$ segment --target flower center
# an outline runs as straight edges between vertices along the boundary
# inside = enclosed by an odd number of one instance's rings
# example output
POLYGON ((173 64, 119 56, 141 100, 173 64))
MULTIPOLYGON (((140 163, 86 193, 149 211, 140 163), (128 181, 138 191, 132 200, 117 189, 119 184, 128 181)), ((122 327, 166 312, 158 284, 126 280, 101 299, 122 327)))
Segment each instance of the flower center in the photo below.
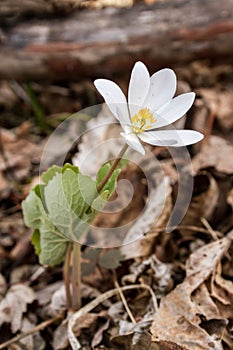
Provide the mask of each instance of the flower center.
POLYGON ((156 121, 152 114, 148 108, 142 108, 144 109, 140 109, 139 112, 132 117, 132 129, 133 133, 140 133, 145 131, 151 128, 153 123, 156 121))

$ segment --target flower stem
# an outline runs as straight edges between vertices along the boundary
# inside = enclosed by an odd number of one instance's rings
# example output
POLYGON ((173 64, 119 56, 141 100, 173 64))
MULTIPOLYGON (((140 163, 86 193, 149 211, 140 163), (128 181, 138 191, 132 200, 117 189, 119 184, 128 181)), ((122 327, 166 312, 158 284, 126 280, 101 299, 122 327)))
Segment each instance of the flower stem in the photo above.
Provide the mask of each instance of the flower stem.
POLYGON ((66 301, 67 309, 68 311, 71 307, 71 301, 70 284, 70 261, 71 257, 72 245, 70 242, 69 244, 66 252, 65 259, 63 267, 63 277, 65 285, 66 297, 66 301))
POLYGON ((73 254, 72 273, 72 307, 74 311, 80 309, 81 307, 81 245, 78 243, 73 243, 73 254))
MULTIPOLYGON (((73 248, 72 271, 72 308, 74 311, 81 309, 81 245, 77 243, 73 243, 73 248)), ((117 157, 113 162, 108 172, 98 186, 96 191, 100 192, 108 181, 128 148, 126 143, 122 148, 117 157)), ((71 305, 69 286, 69 281, 68 274, 69 268, 69 264, 65 259, 64 270, 64 279, 66 288, 67 302, 67 307, 71 305)), ((67 256, 67 261, 71 260, 67 256)))
POLYGON ((108 181, 116 168, 129 146, 126 143, 122 148, 117 157, 113 162, 111 166, 111 167, 106 175, 100 183, 97 188, 97 191, 100 192, 108 181))

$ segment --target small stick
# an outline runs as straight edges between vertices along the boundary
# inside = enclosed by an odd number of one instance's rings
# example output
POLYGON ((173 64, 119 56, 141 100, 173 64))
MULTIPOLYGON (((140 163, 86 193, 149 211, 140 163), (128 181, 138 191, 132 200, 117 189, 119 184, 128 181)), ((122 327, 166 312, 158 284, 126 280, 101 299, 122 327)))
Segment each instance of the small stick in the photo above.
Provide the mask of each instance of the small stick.
POLYGON ((43 322, 35 327, 26 332, 22 334, 20 334, 9 340, 1 344, 0 345, 0 350, 5 348, 12 344, 37 332, 44 329, 45 328, 51 324, 61 319, 63 319, 64 315, 65 314, 60 314, 56 316, 43 322))
POLYGON ((218 235, 217 234, 212 228, 208 222, 203 216, 201 219, 200 219, 202 223, 206 228, 213 239, 214 241, 215 239, 215 241, 219 239, 218 235))
MULTIPOLYGON (((154 230, 150 231, 149 232, 144 234, 144 237, 147 238, 152 237, 158 235, 158 233, 165 231, 168 229, 170 230, 174 230, 177 229, 177 230, 181 229, 185 229, 196 232, 208 233, 209 235, 209 230, 205 228, 200 227, 191 225, 181 225, 179 226, 163 227, 155 228, 154 230)), ((217 230, 216 232, 218 232, 217 230)))
POLYGON ((126 310, 132 323, 135 324, 137 323, 129 307, 125 297, 121 289, 117 279, 116 272, 117 271, 113 270, 114 282, 115 287, 119 290, 118 291, 123 303, 126 310))

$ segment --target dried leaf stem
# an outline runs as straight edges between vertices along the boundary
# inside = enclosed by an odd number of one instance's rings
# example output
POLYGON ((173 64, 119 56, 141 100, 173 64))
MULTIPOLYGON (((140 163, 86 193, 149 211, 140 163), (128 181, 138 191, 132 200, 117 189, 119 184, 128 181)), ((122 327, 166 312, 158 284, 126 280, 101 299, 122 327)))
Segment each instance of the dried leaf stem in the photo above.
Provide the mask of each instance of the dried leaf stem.
POLYGON ((137 323, 129 307, 125 297, 122 291, 117 279, 116 272, 117 271, 113 270, 114 284, 115 286, 118 290, 119 294, 121 298, 125 308, 132 323, 135 324, 137 323))
POLYGON ((43 322, 26 332, 18 335, 11 339, 1 344, 0 345, 0 350, 5 348, 12 344, 17 342, 22 339, 27 337, 43 329, 59 320, 63 319, 64 315, 65 314, 60 314, 56 316, 43 322))

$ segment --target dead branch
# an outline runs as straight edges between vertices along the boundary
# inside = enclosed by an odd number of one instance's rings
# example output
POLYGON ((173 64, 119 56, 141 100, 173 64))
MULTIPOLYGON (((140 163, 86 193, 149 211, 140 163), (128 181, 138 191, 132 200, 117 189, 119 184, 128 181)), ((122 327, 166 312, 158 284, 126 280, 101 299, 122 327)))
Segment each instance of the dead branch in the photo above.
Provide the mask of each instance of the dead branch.
POLYGON ((84 77, 92 77, 120 75, 131 69, 133 64, 137 60, 142 60, 150 67, 159 67, 186 63, 196 59, 207 58, 214 60, 231 59, 233 52, 233 0, 168 0, 148 5, 140 3, 128 9, 107 8, 100 10, 78 10, 65 15, 61 18, 56 17, 48 19, 22 18, 12 24, 2 25, 0 32, 0 79, 30 80, 45 79, 59 80, 70 79, 74 80, 84 77))

